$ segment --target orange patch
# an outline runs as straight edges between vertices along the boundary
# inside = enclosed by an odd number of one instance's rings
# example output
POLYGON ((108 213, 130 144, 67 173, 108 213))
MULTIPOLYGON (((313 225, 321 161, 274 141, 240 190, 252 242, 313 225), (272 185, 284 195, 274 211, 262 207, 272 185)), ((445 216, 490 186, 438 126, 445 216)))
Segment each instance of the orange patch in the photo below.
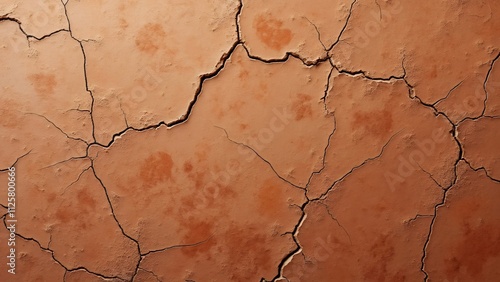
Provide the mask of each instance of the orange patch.
POLYGON ((283 193, 280 187, 278 187, 273 180, 267 180, 260 188, 258 194, 258 205, 260 213, 269 216, 276 216, 276 213, 279 212, 279 207, 281 207, 282 202, 279 201, 283 198, 283 193))
POLYGON ((193 169, 193 165, 189 162, 185 162, 183 167, 184 171, 184 172, 188 173, 192 171, 193 169))
POLYGON ((189 257, 193 257, 201 253, 207 253, 216 243, 215 239, 210 237, 214 236, 213 235, 213 231, 214 227, 212 222, 202 221, 197 221, 190 219, 185 223, 183 225, 185 234, 183 237, 183 241, 186 244, 190 244, 201 243, 196 246, 182 248, 182 252, 189 257))
POLYGON ((500 252, 500 230, 497 225, 485 224, 480 224, 479 226, 471 227, 469 223, 465 223, 462 229, 463 231, 463 238, 461 243, 456 245, 452 253, 451 259, 445 260, 447 277, 454 280, 459 273, 459 269, 464 268, 472 277, 477 276, 482 272, 483 267, 490 258, 497 257, 500 252))
POLYGON ((172 175, 173 161, 170 155, 164 152, 159 152, 159 153, 152 155, 145 160, 140 170, 139 174, 140 178, 143 182, 146 187, 151 187, 156 185, 159 183, 164 182, 171 179, 172 175))
POLYGON ((21 119, 19 109, 23 109, 22 105, 18 103, 13 100, 7 100, 1 99, 0 101, 0 105, 10 105, 7 107, 0 107, 0 116, 2 117, 0 120, 0 126, 2 126, 8 128, 15 128, 18 126, 21 119))
POLYGON ((312 117, 312 102, 311 104, 312 97, 309 96, 304 94, 298 94, 297 97, 292 104, 292 109, 295 115, 295 120, 298 121, 303 119, 307 117, 312 117))
POLYGON ((227 262, 231 263, 236 261, 247 267, 243 267, 234 269, 234 281, 250 281, 255 274, 261 272, 265 269, 269 269, 273 265, 271 259, 271 246, 269 238, 262 232, 262 228, 251 226, 245 226, 241 228, 232 225, 224 235, 225 242, 224 242, 228 252, 227 262))
POLYGON ((275 50, 281 50, 285 46, 290 43, 292 37, 292 33, 289 29, 283 28, 283 22, 279 20, 273 19, 268 16, 262 15, 256 18, 253 25, 257 32, 257 35, 262 42, 267 46, 275 50))
MULTIPOLYGON (((374 243, 369 251, 369 255, 371 255, 373 263, 368 266, 364 271, 364 277, 366 280, 379 281, 385 281, 385 280, 389 274, 388 266, 388 262, 392 259, 395 253, 394 247, 391 243, 391 239, 388 234, 381 235, 376 239, 374 239, 374 243)), ((395 280, 391 278, 390 281, 402 281, 400 280, 395 280)))
POLYGON ((239 74, 239 78, 243 80, 244 79, 246 79, 249 75, 249 74, 248 70, 243 69, 241 70, 240 70, 239 74))
POLYGON ((393 121, 391 112, 386 110, 381 111, 371 112, 357 112, 354 114, 354 118, 351 125, 354 130, 361 128, 365 132, 375 137, 381 138, 387 136, 390 132, 392 128, 393 121))
POLYGON ((80 205, 86 206, 92 208, 90 209, 94 209, 96 206, 96 202, 94 198, 90 195, 88 191, 84 190, 80 190, 79 192, 78 190, 77 198, 79 202, 80 205))
POLYGON ((160 24, 154 24, 150 23, 145 25, 145 26, 141 28, 136 36, 135 43, 139 50, 145 53, 151 54, 155 54, 161 47, 164 43, 164 41, 166 34, 163 28, 160 24))
POLYGON ((37 74, 33 74, 28 77, 29 79, 32 83, 35 90, 38 95, 45 97, 54 94, 55 87, 57 86, 57 82, 54 74, 45 74, 39 73, 37 74))
POLYGON ((75 215, 70 211, 66 208, 60 207, 55 213, 55 215, 56 219, 62 223, 67 223, 73 219, 74 219, 75 215))

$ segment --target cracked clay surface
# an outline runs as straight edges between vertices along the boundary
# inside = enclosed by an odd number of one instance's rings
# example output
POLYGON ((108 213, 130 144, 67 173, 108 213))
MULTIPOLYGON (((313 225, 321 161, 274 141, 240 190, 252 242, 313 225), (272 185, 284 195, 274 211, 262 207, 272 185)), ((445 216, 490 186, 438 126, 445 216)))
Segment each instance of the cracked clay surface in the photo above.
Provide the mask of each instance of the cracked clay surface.
POLYGON ((500 2, 492 0, 472 1, 359 0, 269 1, 256 0, 162 1, 0 0, 0 186, 0 207, 5 228, 0 228, 0 281, 108 282, 299 281, 500 281, 500 2), (8 194, 10 185, 15 167, 15 194, 8 194), (9 263, 14 252, 14 271, 9 263))

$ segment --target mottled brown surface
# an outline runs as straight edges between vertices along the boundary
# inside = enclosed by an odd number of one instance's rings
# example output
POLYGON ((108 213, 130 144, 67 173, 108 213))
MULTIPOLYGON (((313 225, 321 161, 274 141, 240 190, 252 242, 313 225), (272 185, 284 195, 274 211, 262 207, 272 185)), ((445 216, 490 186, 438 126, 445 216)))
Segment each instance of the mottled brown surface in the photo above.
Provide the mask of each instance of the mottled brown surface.
POLYGON ((163 281, 197 282, 208 281, 450 281, 498 281, 500 276, 500 36, 500 2, 492 0, 477 1, 323 0, 306 1, 220 0, 198 1, 116 1, 0 0, 0 173, 0 207, 6 228, 0 229, 0 281, 136 282, 163 281), (10 235, 7 187, 9 166, 16 168, 16 231, 10 235), (9 236, 16 239, 16 275, 8 273, 9 236))

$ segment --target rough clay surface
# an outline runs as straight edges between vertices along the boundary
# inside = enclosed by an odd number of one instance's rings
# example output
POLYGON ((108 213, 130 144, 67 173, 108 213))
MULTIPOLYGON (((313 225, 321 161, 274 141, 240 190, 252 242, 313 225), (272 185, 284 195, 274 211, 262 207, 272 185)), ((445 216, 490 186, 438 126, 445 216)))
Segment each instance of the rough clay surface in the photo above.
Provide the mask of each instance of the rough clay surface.
POLYGON ((0 229, 0 281, 186 281, 497 281, 500 273, 500 1, 321 0, 307 1, 220 0, 198 1, 114 1, 0 0, 0 140, 3 148, 0 152, 0 201, 5 227, 9 226, 7 191, 8 167, 16 167, 16 233, 0 229), (7 272, 8 236, 16 237, 16 275, 7 272))

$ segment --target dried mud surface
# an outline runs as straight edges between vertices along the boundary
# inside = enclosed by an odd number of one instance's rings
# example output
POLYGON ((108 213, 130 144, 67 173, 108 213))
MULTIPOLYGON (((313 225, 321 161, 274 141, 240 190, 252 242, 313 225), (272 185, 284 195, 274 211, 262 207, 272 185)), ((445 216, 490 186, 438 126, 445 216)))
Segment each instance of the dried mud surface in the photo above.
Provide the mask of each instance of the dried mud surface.
POLYGON ((184 281, 498 281, 500 274, 500 1, 404 1, 398 0, 270 1, 256 0, 162 1, 0 0, 0 142, 1 207, 5 228, 0 228, 0 281, 184 281), (7 189, 9 167, 16 167, 16 230, 10 235, 7 189), (16 237, 16 275, 7 272, 8 237, 16 237))

